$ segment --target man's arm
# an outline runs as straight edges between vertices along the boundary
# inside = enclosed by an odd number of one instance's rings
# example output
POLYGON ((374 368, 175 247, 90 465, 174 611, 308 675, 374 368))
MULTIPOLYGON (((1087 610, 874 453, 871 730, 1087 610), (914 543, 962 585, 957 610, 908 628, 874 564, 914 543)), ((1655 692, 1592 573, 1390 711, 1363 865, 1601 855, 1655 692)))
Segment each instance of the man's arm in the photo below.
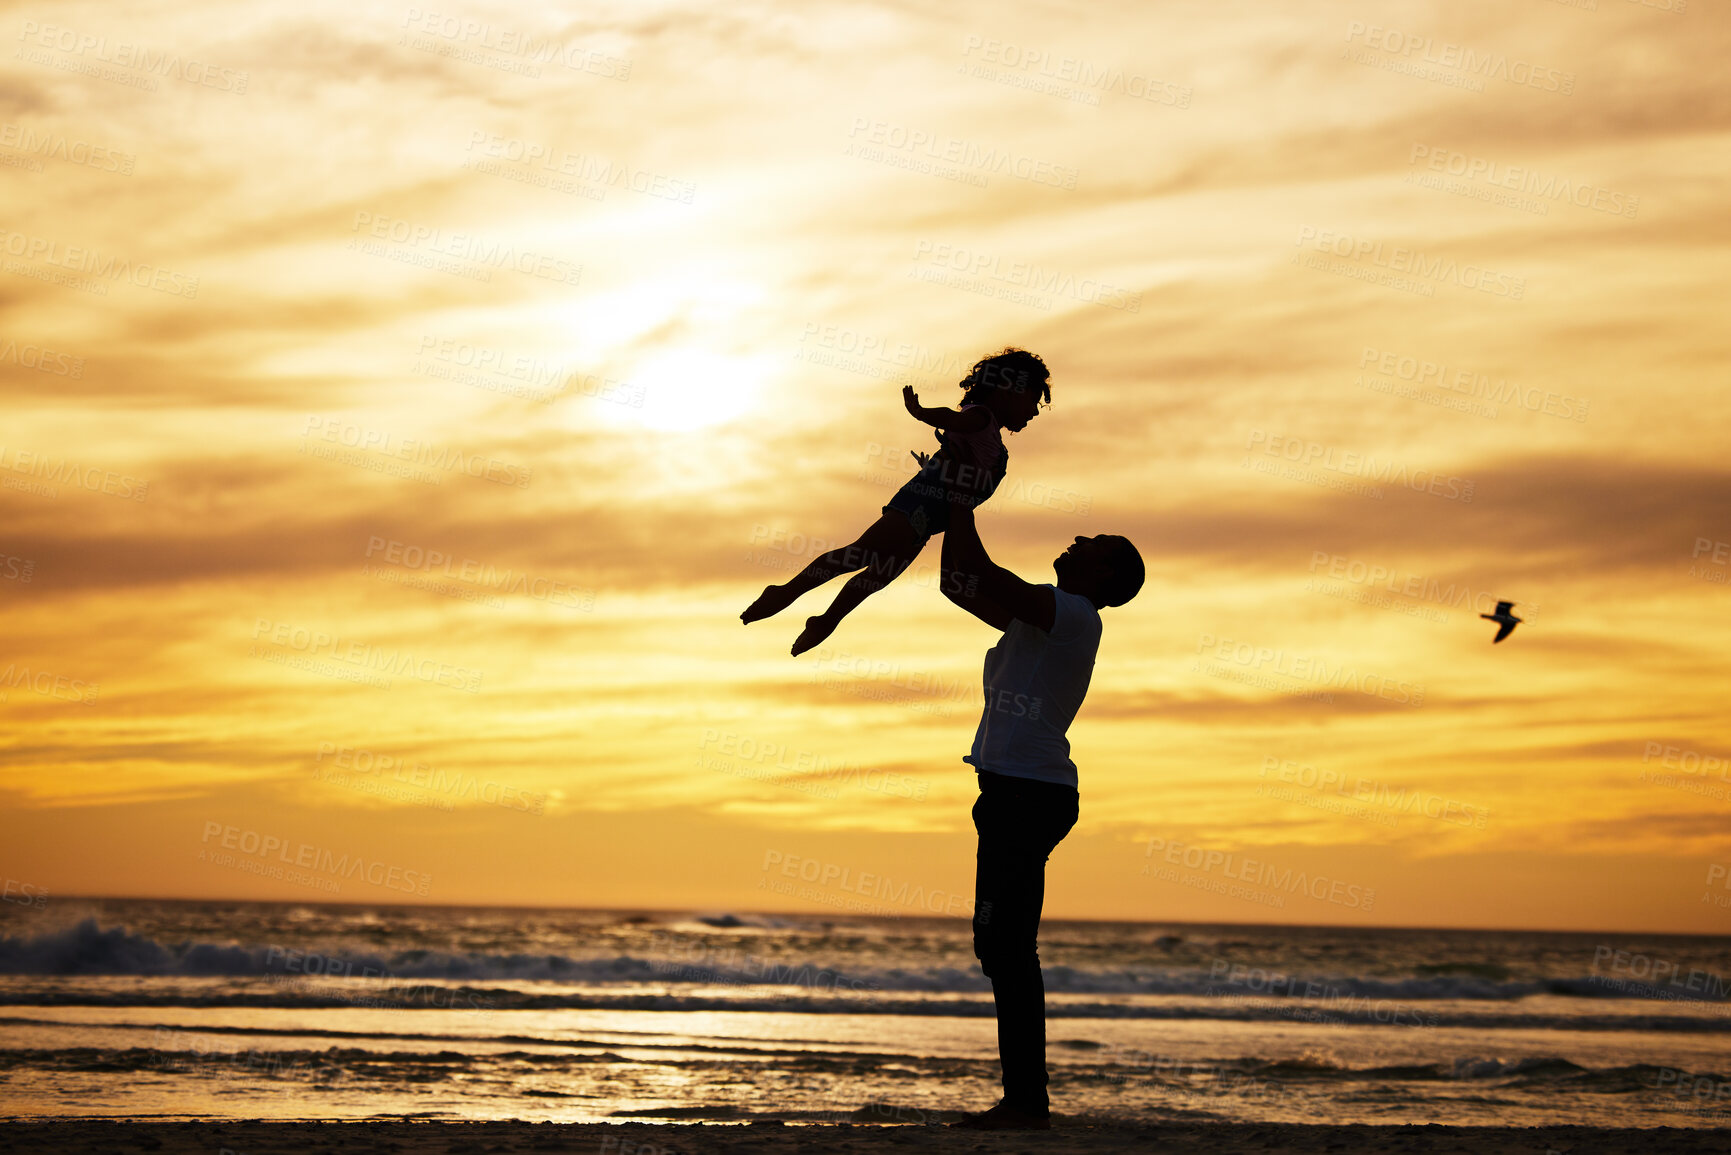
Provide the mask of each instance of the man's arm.
POLYGON ((927 407, 920 404, 914 388, 910 385, 903 388, 904 403, 911 415, 926 424, 955 433, 974 433, 986 428, 990 419, 990 413, 983 405, 964 412, 940 407, 927 407))
POLYGON ((941 586, 950 601, 997 629, 1006 629, 1012 620, 1020 619, 1048 633, 1054 624, 1056 604, 1052 589, 1029 583, 991 561, 978 535, 972 507, 957 502, 950 507, 948 526, 943 536, 941 586))

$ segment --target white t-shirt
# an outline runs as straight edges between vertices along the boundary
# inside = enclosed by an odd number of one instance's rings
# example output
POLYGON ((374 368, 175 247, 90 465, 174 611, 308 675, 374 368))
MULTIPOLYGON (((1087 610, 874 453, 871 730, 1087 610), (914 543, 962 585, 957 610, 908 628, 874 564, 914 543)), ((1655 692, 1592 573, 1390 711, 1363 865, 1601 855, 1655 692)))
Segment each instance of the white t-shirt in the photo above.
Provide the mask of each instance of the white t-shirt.
POLYGON ((1013 619, 996 645, 986 653, 984 665, 985 704, 971 752, 962 759, 980 770, 1077 787, 1077 770, 1070 758, 1066 732, 1086 695, 1102 632, 1100 615, 1089 599, 1047 585, 1053 590, 1055 609, 1052 629, 1048 633, 1020 619, 1013 619))

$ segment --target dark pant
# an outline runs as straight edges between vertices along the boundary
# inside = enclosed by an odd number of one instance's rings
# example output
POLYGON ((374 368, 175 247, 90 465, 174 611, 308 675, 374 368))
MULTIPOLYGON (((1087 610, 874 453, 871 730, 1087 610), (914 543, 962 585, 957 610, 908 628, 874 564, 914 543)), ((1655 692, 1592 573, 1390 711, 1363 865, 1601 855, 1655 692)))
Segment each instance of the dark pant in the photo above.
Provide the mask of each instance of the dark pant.
POLYGON ((1037 933, 1043 902, 1044 868, 1049 855, 1077 821, 1079 796, 1074 787, 980 772, 980 794, 971 812, 979 838, 973 930, 975 953, 993 986, 1005 1101, 1016 1108, 1041 1116, 1049 1112, 1045 1058, 1044 988, 1037 951, 1037 933))

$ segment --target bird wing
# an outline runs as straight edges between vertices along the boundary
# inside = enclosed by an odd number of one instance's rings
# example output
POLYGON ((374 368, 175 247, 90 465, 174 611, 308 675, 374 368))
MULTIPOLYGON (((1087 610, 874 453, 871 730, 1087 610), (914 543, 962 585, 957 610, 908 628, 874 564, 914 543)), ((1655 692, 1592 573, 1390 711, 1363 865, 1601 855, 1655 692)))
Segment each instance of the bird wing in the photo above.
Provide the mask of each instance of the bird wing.
POLYGON ((1508 615, 1514 603, 1511 601, 1498 601, 1496 612, 1498 616, 1508 615))
POLYGON ((1512 632, 1515 627, 1516 623, 1512 621, 1506 621, 1501 624, 1498 632, 1493 640, 1493 644, 1502 641, 1512 632))

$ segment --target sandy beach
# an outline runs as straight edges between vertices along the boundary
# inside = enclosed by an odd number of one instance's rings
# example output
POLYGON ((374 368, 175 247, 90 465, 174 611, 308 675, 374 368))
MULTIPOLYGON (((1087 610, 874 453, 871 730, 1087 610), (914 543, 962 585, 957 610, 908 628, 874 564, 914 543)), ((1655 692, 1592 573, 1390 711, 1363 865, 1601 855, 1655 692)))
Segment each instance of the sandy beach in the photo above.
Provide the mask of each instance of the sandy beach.
POLYGON ((764 1121, 734 1124, 575 1124, 387 1122, 346 1123, 54 1121, 0 1126, 0 1147, 24 1155, 141 1150, 160 1155, 299 1155, 309 1152, 391 1151, 404 1155, 492 1155, 560 1151, 615 1155, 708 1155, 712 1153, 850 1153, 881 1151, 986 1151, 1069 1155, 1157 1151, 1220 1155, 1273 1152, 1405 1153, 1409 1155, 1661 1155, 1665 1153, 1731 1152, 1731 1130, 1452 1127, 1440 1126, 1320 1126, 1197 1123, 1138 1125, 1060 1117, 1052 1132, 990 1133, 961 1132, 943 1126, 878 1124, 794 1126, 764 1121))

